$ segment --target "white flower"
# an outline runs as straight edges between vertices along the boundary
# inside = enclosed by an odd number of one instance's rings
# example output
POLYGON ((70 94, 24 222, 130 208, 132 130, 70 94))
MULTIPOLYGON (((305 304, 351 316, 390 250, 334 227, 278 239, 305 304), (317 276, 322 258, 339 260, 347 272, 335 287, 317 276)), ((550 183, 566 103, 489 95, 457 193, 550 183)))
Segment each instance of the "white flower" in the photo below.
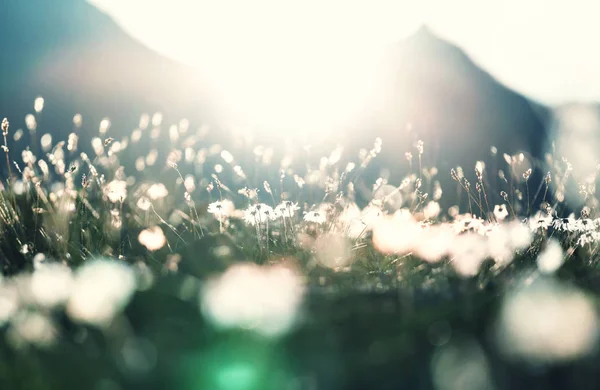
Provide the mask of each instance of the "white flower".
POLYGON ((580 219, 576 220, 574 230, 577 231, 582 232, 586 232, 595 230, 596 227, 593 221, 594 220, 592 220, 588 218, 583 218, 585 219, 580 219))
POLYGON ((589 232, 584 232, 579 238, 577 244, 580 246, 585 246, 586 244, 590 244, 590 245, 600 240, 600 233, 592 231, 587 231, 589 232))
POLYGON ((457 236, 449 251, 451 262, 456 271, 462 276, 468 277, 475 276, 479 271, 480 265, 486 258, 488 254, 488 248, 484 238, 477 234, 473 233, 468 233, 457 236))
POLYGON ((139 233, 138 237, 138 241, 143 245, 150 251, 155 251, 163 247, 166 243, 166 238, 162 230, 159 226, 155 226, 144 230, 139 233))
POLYGON ((472 231, 485 234, 485 221, 482 219, 470 214, 465 214, 456 216, 453 224, 455 232, 459 233, 467 231, 472 231))
POLYGON ((575 231, 576 229, 576 220, 572 218, 558 218, 553 220, 552 224, 553 228, 559 231, 575 231))
POLYGON ((439 214, 441 210, 439 203, 434 201, 429 201, 425 207, 424 206, 423 212, 426 219, 432 219, 436 218, 439 214))
POLYGON ((538 269, 543 273, 549 274, 553 273, 561 267, 564 262, 564 256, 562 248, 558 241, 553 239, 548 242, 546 247, 542 253, 538 256, 537 261, 538 269))
POLYGON ((381 208, 377 206, 373 205, 369 205, 362 210, 361 215, 361 220, 369 227, 367 228, 372 228, 378 224, 383 218, 383 212, 381 208))
POLYGON ((14 284, 8 284, 8 282, 3 282, 0 278, 0 326, 2 326, 9 321, 18 310, 19 308, 19 294, 17 289, 14 284))
POLYGON ((126 182, 122 180, 113 180, 107 184, 104 188, 104 193, 108 198, 110 202, 114 203, 121 202, 125 199, 127 195, 126 182))
POLYGON ((209 281, 202 290, 201 297, 202 311, 209 321, 214 325, 220 328, 236 328, 251 329, 265 336, 275 337, 286 333, 296 322, 305 289, 301 277, 292 269, 279 265, 267 267, 246 263, 234 265, 219 277, 209 281))
POLYGON ((73 282, 72 272, 69 267, 56 263, 58 264, 49 264, 34 272, 30 280, 30 287, 32 295, 35 301, 41 306, 50 308, 66 302, 70 295, 73 282))
POLYGON ((212 214, 219 219, 231 215, 235 208, 234 203, 226 199, 225 200, 213 202, 208 205, 207 211, 212 214))
POLYGON ((20 345, 24 343, 28 343, 36 346, 42 348, 50 347, 56 340, 58 332, 48 315, 41 312, 29 311, 23 311, 16 314, 12 320, 11 326, 7 331, 6 336, 13 344, 20 345))
POLYGON ((494 215, 497 221, 500 222, 504 220, 508 215, 508 212, 505 204, 500 204, 502 205, 495 205, 494 208, 494 215))
POLYGON ((314 223, 318 224, 322 224, 326 222, 326 216, 324 213, 317 211, 310 211, 304 215, 304 219, 305 221, 314 223))
POLYGON ((294 203, 290 201, 284 201, 277 206, 276 205, 275 212, 276 216, 280 218, 282 217, 285 218, 293 218, 295 214, 295 212, 300 209, 299 208, 296 203, 294 203))
POLYGON ((153 200, 156 200, 165 198, 168 194, 169 193, 166 187, 161 183, 155 183, 148 188, 147 193, 148 197, 153 200))
POLYGON ((538 278, 530 285, 521 288, 507 295, 502 305, 499 318, 495 328, 496 337, 499 349, 506 357, 516 361, 524 361, 536 363, 565 362, 574 360, 594 351, 598 340, 598 318, 594 301, 581 291, 567 286, 548 278, 538 278))
POLYGON ((129 301, 136 287, 136 282, 133 270, 124 263, 111 260, 92 260, 83 265, 76 273, 73 289, 67 305, 67 313, 73 320, 99 326, 107 325, 117 313, 123 309, 129 301))
POLYGON ((552 216, 542 212, 538 212, 533 216, 528 219, 529 226, 532 231, 536 231, 540 229, 546 230, 552 225, 553 221, 552 216))
POLYGON ((144 211, 145 211, 149 210, 152 205, 152 204, 148 198, 144 196, 141 196, 138 200, 136 204, 137 207, 144 211))
POLYGON ((254 226, 254 225, 268 222, 270 220, 276 218, 276 214, 272 207, 262 203, 256 205, 250 206, 245 210, 244 215, 244 220, 246 224, 254 226))

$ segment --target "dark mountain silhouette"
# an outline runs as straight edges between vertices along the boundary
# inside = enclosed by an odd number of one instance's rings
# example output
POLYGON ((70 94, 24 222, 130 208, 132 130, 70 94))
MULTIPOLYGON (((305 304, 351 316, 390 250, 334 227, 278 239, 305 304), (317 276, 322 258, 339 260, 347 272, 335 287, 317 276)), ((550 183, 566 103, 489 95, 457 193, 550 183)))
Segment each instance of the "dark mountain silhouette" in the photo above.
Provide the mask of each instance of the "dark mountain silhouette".
POLYGON ((44 97, 46 103, 42 118, 46 127, 54 131, 69 132, 72 116, 78 112, 83 115, 84 123, 96 129, 102 117, 110 117, 114 125, 123 125, 128 130, 135 126, 141 113, 159 111, 176 119, 191 112, 199 118, 208 112, 208 103, 202 99, 199 93, 202 89, 196 72, 186 66, 161 56, 142 45, 122 31, 109 17, 83 0, 64 0, 53 2, 42 0, 8 0, 3 3, 3 18, 0 29, 0 115, 9 117, 15 126, 22 126, 24 116, 33 111, 33 99, 39 95, 44 97))
MULTIPOLYGON (((45 128, 64 138, 71 128, 71 119, 76 112, 84 114, 84 132, 95 135, 101 117, 111 117, 114 131, 130 132, 142 112, 163 111, 169 119, 190 118, 193 122, 228 123, 229 117, 217 109, 206 82, 200 80, 196 71, 153 52, 126 34, 106 15, 84 1, 8 0, 3 4, 3 18, 0 28, 0 116, 7 116, 16 127, 22 127, 24 115, 33 111, 34 96, 42 95, 47 103, 41 118, 45 128)), ((477 160, 489 160, 491 146, 496 146, 500 160, 503 153, 526 152, 540 159, 545 149, 546 123, 550 117, 549 110, 508 89, 476 65, 457 47, 437 37, 424 27, 412 36, 390 47, 380 69, 376 91, 369 105, 363 108, 363 120, 339 132, 333 143, 344 144, 351 157, 358 148, 368 148, 376 137, 383 138, 383 152, 369 168, 363 188, 369 188, 383 167, 389 170, 392 183, 400 180, 408 167, 403 153, 411 150, 416 157, 414 143, 421 138, 425 144, 424 166, 438 166, 440 179, 450 181, 449 169, 460 164, 470 174, 477 160)), ((330 144, 320 145, 326 151, 330 144)))
MULTIPOLYGON (((504 86, 470 60, 461 49, 437 37, 424 26, 410 37, 390 47, 382 63, 372 106, 367 108, 364 122, 357 125, 369 131, 355 132, 364 136, 355 138, 354 148, 367 145, 376 134, 383 139, 382 152, 371 170, 374 175, 380 167, 409 166, 403 154, 408 150, 414 155, 413 166, 416 162, 417 153, 414 146, 418 140, 423 140, 425 152, 423 158, 424 166, 436 166, 440 173, 438 178, 443 182, 450 182, 450 169, 460 165, 473 183, 475 161, 486 160, 488 168, 497 168, 502 163, 502 153, 514 154, 521 151, 532 156, 534 160, 542 160, 547 140, 547 127, 551 118, 551 111, 538 103, 533 102, 504 86), (492 146, 497 148, 497 156, 492 159, 490 150, 492 146), (496 159, 499 164, 489 163, 496 159)), ((392 170, 391 178, 397 182, 405 170, 392 170)), ((496 172, 490 172, 493 182, 497 179, 496 172)), ((538 175, 531 180, 539 179, 538 175)))

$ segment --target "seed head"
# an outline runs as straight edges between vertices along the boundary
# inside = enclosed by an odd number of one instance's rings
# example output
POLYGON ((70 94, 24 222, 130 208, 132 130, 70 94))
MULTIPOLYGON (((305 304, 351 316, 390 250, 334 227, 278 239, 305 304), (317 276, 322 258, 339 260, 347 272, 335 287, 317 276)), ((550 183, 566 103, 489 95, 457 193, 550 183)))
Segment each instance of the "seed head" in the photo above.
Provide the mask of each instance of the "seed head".
POLYGON ((415 186, 417 190, 421 188, 422 182, 420 178, 417 178, 415 184, 415 186))
POLYGON ((455 169, 453 168, 452 167, 450 174, 451 172, 451 175, 452 179, 456 180, 458 183, 459 179, 459 178, 455 169))
POLYGON ((416 146, 417 152, 418 150, 419 155, 423 155, 424 143, 422 140, 418 140, 416 146))
POLYGON ((8 118, 3 118, 3 119, 0 126, 3 134, 3 136, 7 136, 8 134, 9 123, 7 119, 8 118))
POLYGON ((470 182, 465 178, 463 178, 463 182, 465 187, 467 191, 470 189, 470 182))
POLYGON ((271 188, 268 182, 266 181, 264 181, 263 185, 265 190, 268 194, 272 194, 271 188))

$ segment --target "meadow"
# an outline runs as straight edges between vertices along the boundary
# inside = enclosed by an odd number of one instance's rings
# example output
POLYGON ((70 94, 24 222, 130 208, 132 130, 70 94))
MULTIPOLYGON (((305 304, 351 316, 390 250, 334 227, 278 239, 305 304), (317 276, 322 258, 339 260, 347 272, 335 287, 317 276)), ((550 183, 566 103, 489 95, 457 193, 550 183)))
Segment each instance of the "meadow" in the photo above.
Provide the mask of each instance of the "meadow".
POLYGON ((569 160, 549 152, 544 161, 534 161, 525 153, 507 154, 490 144, 490 159, 445 171, 421 163, 429 145, 417 140, 397 157, 405 175, 400 182, 389 182, 387 174, 373 177, 366 173, 386 144, 379 137, 356 153, 335 146, 322 155, 305 145, 287 141, 281 148, 258 144, 249 136, 234 136, 227 146, 221 144, 209 126, 197 126, 184 119, 168 124, 161 113, 143 114, 131 130, 114 129, 108 117, 100 122, 93 138, 81 131, 85 118, 75 114, 69 136, 58 140, 42 126, 43 100, 39 97, 21 129, 12 118, 2 120, 3 152, 6 158, 0 198, 0 389, 159 389, 296 389, 395 388, 473 389, 550 387, 595 388, 597 380, 600 217, 595 189, 596 175, 581 180, 569 160), (449 176, 452 186, 441 185, 449 176))

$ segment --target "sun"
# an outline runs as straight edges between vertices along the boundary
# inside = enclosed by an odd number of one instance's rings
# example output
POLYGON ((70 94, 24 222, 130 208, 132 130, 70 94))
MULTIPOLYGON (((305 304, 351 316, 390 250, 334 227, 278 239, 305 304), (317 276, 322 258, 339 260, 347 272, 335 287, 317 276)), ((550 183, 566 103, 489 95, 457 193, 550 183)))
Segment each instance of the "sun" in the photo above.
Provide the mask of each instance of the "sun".
POLYGON ((272 131, 321 133, 354 122, 371 95, 377 62, 386 45, 416 30, 421 24, 419 10, 394 1, 357 2, 308 0, 301 2, 264 0, 251 1, 154 1, 130 0, 126 2, 111 0, 94 0, 93 3, 110 14, 123 29, 146 45, 162 54, 195 67, 211 84, 233 119, 240 118, 272 131))

